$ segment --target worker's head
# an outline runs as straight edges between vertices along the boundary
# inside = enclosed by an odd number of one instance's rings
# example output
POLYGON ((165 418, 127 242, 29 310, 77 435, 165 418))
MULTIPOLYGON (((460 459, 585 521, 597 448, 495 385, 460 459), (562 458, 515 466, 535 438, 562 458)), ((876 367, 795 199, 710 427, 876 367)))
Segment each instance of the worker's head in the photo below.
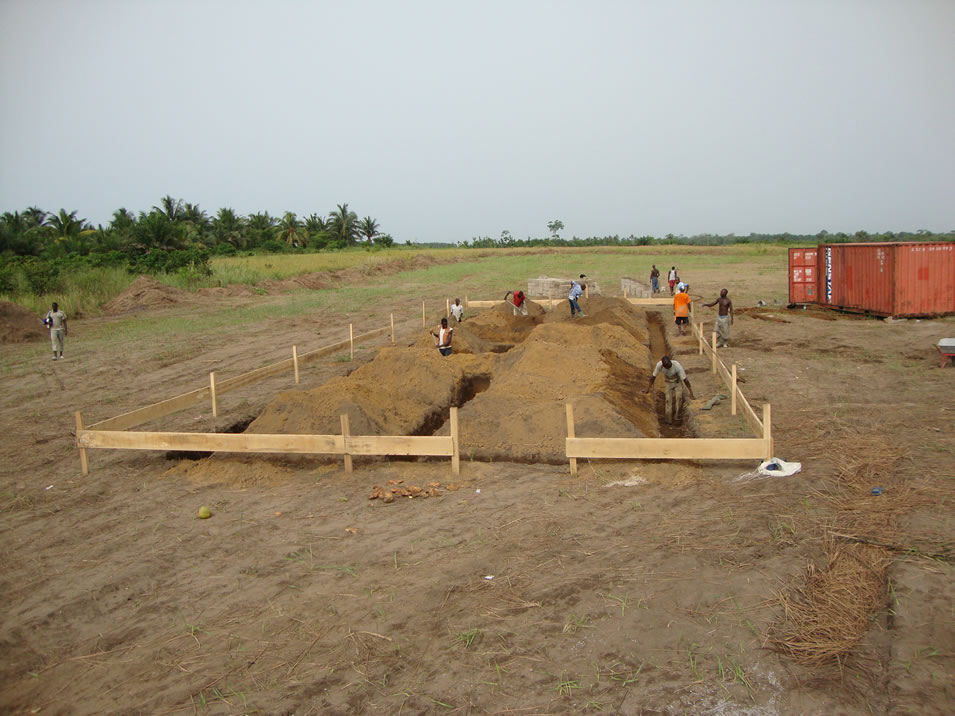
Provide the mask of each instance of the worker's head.
POLYGON ((53 311, 57 311, 58 309, 58 303, 54 302, 53 301, 52 306, 53 311))
POLYGON ((677 286, 678 291, 683 292, 687 287, 686 283, 680 282, 677 286))
POLYGON ((587 278, 585 274, 580 274, 579 277, 581 279, 587 278))
POLYGON ((459 305, 460 304, 460 300, 461 299, 457 298, 455 300, 455 305, 459 305))
POLYGON ((661 359, 661 363, 664 368, 669 369, 672 365, 672 359, 668 356, 664 355, 661 359))
POLYGON ((441 324, 442 328, 446 328, 448 324, 448 322, 447 318, 442 318, 441 320, 441 324))
POLYGON ((524 298, 525 295, 523 291, 521 289, 518 293, 518 295, 520 298, 524 298))
POLYGON ((675 266, 671 266, 671 270, 675 270, 675 266))
POLYGON ((720 293, 720 297, 723 298, 725 298, 728 294, 728 290, 725 288, 723 288, 720 293))

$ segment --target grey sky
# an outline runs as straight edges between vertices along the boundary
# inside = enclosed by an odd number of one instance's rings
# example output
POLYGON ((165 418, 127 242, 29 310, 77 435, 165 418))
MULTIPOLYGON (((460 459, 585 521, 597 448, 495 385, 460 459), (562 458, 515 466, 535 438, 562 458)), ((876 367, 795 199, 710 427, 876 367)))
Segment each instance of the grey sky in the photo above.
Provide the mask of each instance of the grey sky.
POLYGON ((167 194, 195 203, 211 214, 224 205, 244 214, 256 211, 326 214, 344 201, 361 216, 371 215, 397 240, 456 241, 510 230, 516 238, 545 235, 548 220, 562 219, 567 236, 880 230, 955 229, 955 1, 760 0, 680 2, 488 2, 246 2, 234 0, 0 0, 0 210, 67 208, 95 223, 106 223, 114 209, 147 210, 167 194))

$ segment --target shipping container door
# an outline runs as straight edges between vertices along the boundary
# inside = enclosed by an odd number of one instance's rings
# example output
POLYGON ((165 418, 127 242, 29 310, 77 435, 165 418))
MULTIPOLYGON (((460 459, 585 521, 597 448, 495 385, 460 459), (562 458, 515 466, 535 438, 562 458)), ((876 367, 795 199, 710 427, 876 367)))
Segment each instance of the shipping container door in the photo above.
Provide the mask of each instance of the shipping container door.
POLYGON ((817 249, 813 248, 809 249, 789 249, 790 277, 790 284, 789 299, 790 303, 813 303, 818 301, 817 284, 817 249))
POLYGON ((955 243, 926 243, 922 244, 902 244, 896 247, 895 300, 893 315, 902 316, 930 315, 955 312, 955 243))
POLYGON ((838 307, 889 316, 893 309, 893 264, 894 252, 886 245, 834 245, 825 247, 826 293, 825 303, 838 307))

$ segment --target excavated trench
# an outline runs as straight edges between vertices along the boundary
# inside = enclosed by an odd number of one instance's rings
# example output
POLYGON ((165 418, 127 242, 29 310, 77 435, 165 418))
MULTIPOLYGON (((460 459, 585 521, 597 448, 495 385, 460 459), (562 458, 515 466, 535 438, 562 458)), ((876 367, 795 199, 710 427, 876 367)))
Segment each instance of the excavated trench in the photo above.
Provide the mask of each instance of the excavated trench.
MULTIPOLYGON (((458 407, 460 452, 469 459, 558 464, 565 462, 566 404, 573 404, 577 437, 677 437, 691 434, 689 425, 663 426, 663 397, 656 391, 656 401, 644 393, 654 362, 670 350, 660 314, 644 312, 617 298, 589 298, 586 318, 574 319, 559 309, 547 313, 531 301, 528 316, 513 316, 506 303, 455 325, 454 352, 450 357, 439 356, 426 330, 411 346, 383 347, 375 358, 344 377, 337 377, 314 389, 281 392, 251 423, 229 426, 235 432, 295 434, 340 434, 340 415, 348 414, 352 435, 448 435, 450 406, 458 407)), ((333 457, 308 456, 307 462, 329 462, 333 457)))

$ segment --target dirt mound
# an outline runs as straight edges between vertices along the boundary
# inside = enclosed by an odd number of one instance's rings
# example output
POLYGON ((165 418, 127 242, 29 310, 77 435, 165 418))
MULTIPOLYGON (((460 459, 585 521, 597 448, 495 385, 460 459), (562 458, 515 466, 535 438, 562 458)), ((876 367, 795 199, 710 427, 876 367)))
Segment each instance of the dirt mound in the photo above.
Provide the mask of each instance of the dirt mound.
POLYGON ((104 305, 104 312, 108 315, 116 315, 139 310, 161 308, 187 302, 191 295, 184 291, 167 285, 145 275, 141 275, 124 291, 104 305))
POLYGON ((42 324, 42 318, 24 307, 8 302, 0 302, 0 344, 33 342, 41 340, 47 337, 47 331, 42 324))
POLYGON ((246 284, 231 284, 226 286, 217 287, 201 288, 196 291, 196 295, 211 297, 236 297, 253 296, 258 295, 255 289, 246 284))

